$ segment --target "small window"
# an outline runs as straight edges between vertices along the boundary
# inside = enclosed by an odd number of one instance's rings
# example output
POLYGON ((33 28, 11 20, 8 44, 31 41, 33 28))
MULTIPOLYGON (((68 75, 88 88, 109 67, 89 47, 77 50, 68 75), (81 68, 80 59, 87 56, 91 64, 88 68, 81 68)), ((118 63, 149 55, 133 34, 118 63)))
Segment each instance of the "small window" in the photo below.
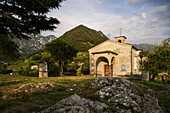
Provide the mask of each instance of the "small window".
POLYGON ((121 40, 118 40, 119 43, 121 43, 121 40))
POLYGON ((121 71, 126 71, 126 65, 124 63, 121 67, 121 71))

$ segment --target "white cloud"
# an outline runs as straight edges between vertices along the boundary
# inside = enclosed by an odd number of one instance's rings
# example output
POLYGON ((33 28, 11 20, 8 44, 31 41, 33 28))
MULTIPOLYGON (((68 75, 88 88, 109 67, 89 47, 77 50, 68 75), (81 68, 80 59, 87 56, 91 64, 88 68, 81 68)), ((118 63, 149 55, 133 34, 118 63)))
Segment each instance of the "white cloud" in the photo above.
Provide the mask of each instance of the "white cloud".
MULTIPOLYGON (((52 34, 57 36, 58 37, 60 36, 67 31, 81 24, 82 24, 90 28, 97 30, 101 30, 106 35, 111 34, 111 39, 114 40, 114 37, 119 35, 119 29, 122 28, 122 35, 124 35, 128 38, 127 41, 129 43, 138 43, 142 42, 149 43, 153 42, 153 40, 160 41, 166 38, 170 37, 170 32, 168 35, 168 31, 170 31, 170 27, 168 26, 160 26, 159 24, 159 20, 158 16, 154 16, 152 15, 157 15, 157 12, 162 11, 160 12, 165 12, 168 10, 167 9, 163 7, 159 11, 159 7, 152 8, 150 12, 139 12, 133 13, 133 15, 132 16, 128 18, 124 18, 123 15, 112 13, 113 14, 100 12, 100 11, 97 6, 96 8, 96 2, 98 5, 102 4, 101 0, 69 0, 64 3, 63 2, 63 7, 58 11, 59 10, 52 11, 54 12, 49 13, 49 16, 57 17, 61 22, 61 23, 58 27, 54 32, 43 32, 43 35, 47 35, 52 34)), ((139 0, 127 0, 132 3, 132 2, 137 4, 139 0)))
POLYGON ((145 1, 146 0, 126 0, 126 1, 129 5, 136 6, 143 5, 145 1))
POLYGON ((157 16, 156 17, 165 21, 165 20, 169 20, 170 22, 170 3, 166 5, 157 6, 152 8, 151 10, 151 14, 153 14, 153 16, 157 16))

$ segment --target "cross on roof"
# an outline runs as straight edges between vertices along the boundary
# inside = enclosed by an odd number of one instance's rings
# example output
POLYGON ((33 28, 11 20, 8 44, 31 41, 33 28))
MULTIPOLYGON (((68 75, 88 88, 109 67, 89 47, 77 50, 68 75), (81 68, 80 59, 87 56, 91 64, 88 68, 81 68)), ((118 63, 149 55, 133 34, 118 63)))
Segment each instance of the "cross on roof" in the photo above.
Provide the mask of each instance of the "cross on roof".
POLYGON ((121 35, 121 31, 122 29, 120 27, 119 31, 120 29, 120 37, 121 35))

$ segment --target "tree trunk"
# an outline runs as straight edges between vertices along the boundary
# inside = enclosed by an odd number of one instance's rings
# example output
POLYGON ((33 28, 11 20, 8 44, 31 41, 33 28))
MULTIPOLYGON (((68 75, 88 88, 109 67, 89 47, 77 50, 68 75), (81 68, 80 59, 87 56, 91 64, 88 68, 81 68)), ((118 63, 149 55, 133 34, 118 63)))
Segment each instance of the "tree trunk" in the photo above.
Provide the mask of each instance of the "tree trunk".
POLYGON ((60 67, 59 76, 62 76, 63 72, 63 59, 61 57, 60 62, 60 67))
POLYGON ((153 77, 152 75, 151 81, 154 81, 156 76, 158 75, 154 74, 153 73, 153 77))

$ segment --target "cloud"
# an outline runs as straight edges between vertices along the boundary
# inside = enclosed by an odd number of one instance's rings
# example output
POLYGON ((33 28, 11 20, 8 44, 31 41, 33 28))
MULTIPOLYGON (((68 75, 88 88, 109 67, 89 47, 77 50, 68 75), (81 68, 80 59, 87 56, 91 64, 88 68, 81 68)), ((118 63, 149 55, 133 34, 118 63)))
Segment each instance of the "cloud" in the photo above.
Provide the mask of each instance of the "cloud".
POLYGON ((170 3, 166 5, 157 6, 152 8, 150 13, 155 17, 156 17, 162 21, 168 23, 169 26, 170 24, 170 3))
POLYGON ((144 19, 148 16, 147 15, 146 13, 135 13, 137 12, 133 13, 133 15, 138 16, 140 18, 144 19))
POLYGON ((132 6, 139 6, 144 4, 145 2, 145 0, 126 0, 127 3, 132 6))
MULTIPOLYGON (((60 20, 61 24, 58 27, 54 32, 45 32, 41 33, 44 35, 48 35, 52 34, 57 36, 58 37, 60 36, 67 31, 81 24, 82 24, 88 27, 96 30, 100 30, 106 35, 111 34, 111 38, 113 41, 115 36, 119 36, 120 32, 119 28, 122 28, 122 35, 124 35, 128 38, 127 41, 129 43, 154 43, 154 39, 156 41, 160 41, 166 38, 170 37, 170 27, 168 26, 167 25, 167 21, 160 21, 164 18, 166 18, 165 20, 167 20, 169 14, 168 9, 169 11, 169 5, 161 5, 148 8, 151 10, 140 11, 136 10, 137 11, 132 13, 130 9, 126 9, 130 7, 124 6, 123 8, 128 10, 123 13, 127 13, 128 17, 126 19, 125 17, 121 12, 113 13, 115 12, 110 13, 110 9, 107 9, 107 7, 103 8, 103 4, 107 5, 107 4, 100 0, 69 0, 65 2, 63 2, 62 7, 59 11, 55 10, 48 14, 48 16, 51 16, 56 17, 60 20)), ((134 4, 143 4, 147 1, 143 0, 126 0, 134 4)), ((114 5, 121 5, 116 0, 117 4, 114 2, 112 7, 114 8, 114 5)), ((108 1, 113 1, 111 0, 105 0, 108 1)), ((122 9, 118 9, 118 11, 120 10, 122 9)))
POLYGON ((137 7, 147 5, 156 6, 168 4, 170 1, 168 0, 125 0, 128 4, 129 5, 135 7, 137 7))

